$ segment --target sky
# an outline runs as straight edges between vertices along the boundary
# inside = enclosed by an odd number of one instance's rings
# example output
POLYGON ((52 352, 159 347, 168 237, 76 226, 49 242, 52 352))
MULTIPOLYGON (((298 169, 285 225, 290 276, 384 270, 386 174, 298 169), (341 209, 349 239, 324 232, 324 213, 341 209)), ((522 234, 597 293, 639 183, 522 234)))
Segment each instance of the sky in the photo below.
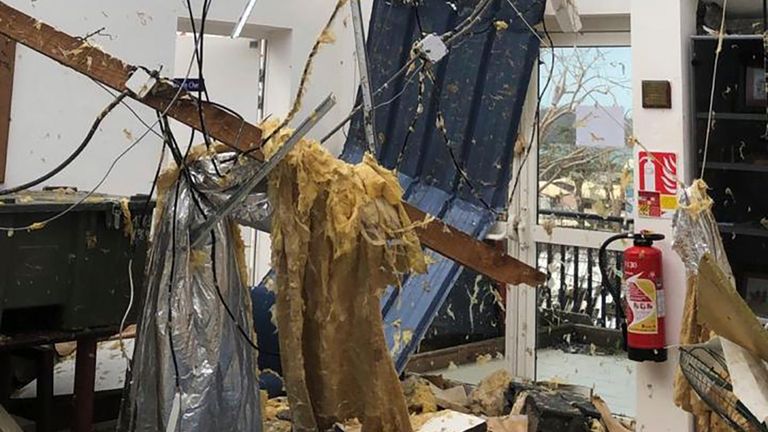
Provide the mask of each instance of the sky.
MULTIPOLYGON (((604 106, 611 106, 615 103, 623 107, 625 112, 632 109, 632 89, 609 84, 607 80, 614 81, 623 81, 627 86, 631 86, 631 47, 555 47, 554 77, 562 74, 565 65, 569 65, 571 72, 574 64, 573 60, 578 54, 585 62, 593 59, 599 52, 602 56, 590 70, 594 72, 590 76, 599 75, 606 79, 593 79, 592 84, 599 83, 610 85, 613 96, 598 94, 593 94, 594 98, 587 101, 593 105, 595 101, 604 106)), ((550 70, 551 56, 549 49, 542 49, 541 53, 540 82, 542 86, 546 83, 550 70)), ((550 84, 542 98, 542 106, 548 106, 555 88, 554 84, 550 84)), ((568 76, 566 87, 573 87, 576 82, 572 72, 568 76)))

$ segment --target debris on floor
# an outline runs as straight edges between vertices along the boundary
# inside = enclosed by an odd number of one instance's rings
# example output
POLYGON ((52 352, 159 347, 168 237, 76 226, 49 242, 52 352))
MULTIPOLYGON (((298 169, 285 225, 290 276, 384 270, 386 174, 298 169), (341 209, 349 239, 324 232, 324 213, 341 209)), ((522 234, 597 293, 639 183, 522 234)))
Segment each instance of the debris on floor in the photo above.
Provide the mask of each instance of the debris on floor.
POLYGON ((499 417, 489 418, 487 421, 488 432, 528 432, 528 417, 524 415, 513 415, 511 414, 504 417, 499 417))
POLYGON ((473 412, 477 414, 481 413, 490 416, 499 416, 504 414, 506 399, 506 392, 513 380, 511 375, 505 370, 500 370, 495 372, 480 382, 478 386, 472 392, 470 396, 473 412))
POLYGON ((428 413, 437 411, 437 397, 434 391, 432 390, 433 384, 422 378, 415 376, 410 376, 402 384, 405 397, 409 412, 414 413, 428 413))
POLYGON ((485 432, 487 429, 487 421, 479 417, 448 410, 438 413, 432 417, 416 430, 419 432, 445 432, 449 431, 462 432, 485 432))
POLYGON ((591 401, 600 414, 601 423, 605 431, 610 432, 628 432, 631 430, 626 427, 618 420, 613 417, 606 403, 598 396, 593 396, 591 401))
MULTIPOLYGON (((409 410, 409 419, 414 432, 430 431, 451 432, 479 431, 498 432, 551 432, 555 431, 592 432, 628 432, 636 430, 633 420, 612 414, 606 403, 589 388, 550 382, 531 383, 513 379, 506 371, 498 371, 485 378, 479 385, 470 385, 446 379, 438 375, 408 375, 401 382, 409 410)), ((265 416, 266 431, 279 432, 291 430, 289 410, 285 397, 267 401, 265 416)), ((334 432, 360 432, 362 425, 354 419, 343 424, 334 425, 334 432)))

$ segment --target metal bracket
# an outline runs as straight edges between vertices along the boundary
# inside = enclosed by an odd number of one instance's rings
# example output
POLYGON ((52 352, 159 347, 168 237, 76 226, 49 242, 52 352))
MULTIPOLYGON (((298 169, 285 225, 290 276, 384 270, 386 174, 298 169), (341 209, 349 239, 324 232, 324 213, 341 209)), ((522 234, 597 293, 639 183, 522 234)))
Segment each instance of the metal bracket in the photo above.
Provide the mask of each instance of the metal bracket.
POLYGON ((199 246, 214 226, 227 216, 247 198, 261 181, 276 167, 295 146, 330 110, 337 103, 332 93, 305 119, 278 151, 244 184, 236 191, 230 197, 218 210, 196 229, 192 231, 191 240, 191 249, 199 246))

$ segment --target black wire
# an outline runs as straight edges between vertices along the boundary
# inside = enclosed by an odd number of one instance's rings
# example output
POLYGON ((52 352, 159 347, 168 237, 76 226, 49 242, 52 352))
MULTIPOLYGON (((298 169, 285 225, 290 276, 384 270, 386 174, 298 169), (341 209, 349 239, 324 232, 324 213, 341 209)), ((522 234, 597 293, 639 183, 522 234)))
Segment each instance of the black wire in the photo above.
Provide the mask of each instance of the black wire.
POLYGON ((551 83, 554 72, 555 54, 555 47, 550 34, 547 28, 545 20, 542 20, 542 26, 551 50, 551 57, 547 81, 542 89, 537 96, 535 120, 528 146, 526 147, 524 156, 519 165, 512 188, 509 195, 510 202, 513 198, 519 183, 522 171, 527 161, 533 146, 534 140, 539 135, 539 126, 541 106, 542 99, 551 83))
MULTIPOLYGON (((186 154, 182 156, 177 143, 169 125, 167 115, 161 121, 161 130, 167 138, 168 145, 178 162, 181 171, 193 191, 191 196, 198 210, 204 218, 206 217, 203 208, 198 199, 197 195, 204 196, 197 188, 190 175, 188 167, 185 162, 190 149, 191 145, 187 148, 186 154)), ((215 257, 216 253, 215 247, 216 243, 215 231, 211 230, 211 258, 213 279, 219 300, 225 309, 229 317, 236 326, 239 332, 250 346, 259 353, 259 349, 242 327, 224 298, 217 278, 215 257)), ((172 254, 175 257, 175 241, 174 241, 172 254)), ((176 218, 176 208, 174 208, 174 225, 176 218)), ((263 352, 267 354, 275 354, 267 352, 263 352)), ((172 263, 176 259, 172 258, 172 263)))
MULTIPOLYGON (((143 208, 139 216, 139 230, 146 222, 147 226, 147 233, 151 228, 151 218, 147 222, 147 215, 151 216, 149 209, 152 201, 152 197, 156 188, 159 177, 161 172, 165 154, 165 145, 163 145, 152 184, 150 190, 144 203, 143 208)), ((136 251, 138 247, 138 236, 134 235, 131 239, 129 251, 129 257, 131 261, 135 258, 136 251)), ((129 268, 129 272, 133 272, 133 268, 129 268)), ((126 311, 126 316, 132 308, 126 311)), ((148 240, 145 241, 148 245, 148 240)))
MULTIPOLYGON (((147 123, 136 111, 130 104, 124 100, 120 102, 145 128, 149 130, 157 136, 162 139, 164 137, 153 129, 155 127, 147 123)), ((118 93, 115 92, 110 88, 96 80, 92 78, 92 81, 105 91, 107 93, 114 97, 117 97, 118 93)), ((143 67, 141 68, 143 69, 149 70, 143 67)))
POLYGON ((218 282, 216 260, 216 242, 215 231, 211 229, 211 259, 213 280, 217 295, 221 303, 225 309, 231 320, 236 326, 238 331, 241 335, 251 347, 258 352, 261 350, 257 346, 252 340, 237 319, 225 300, 218 282))
MULTIPOLYGON (((412 64, 421 59, 417 56, 413 56, 382 85, 377 90, 373 92, 372 96, 376 96, 381 92, 386 89, 398 78, 405 73, 407 79, 410 72, 414 72, 409 70, 412 64)), ((347 116, 343 119, 320 140, 321 143, 325 143, 329 139, 337 132, 341 129, 362 109, 362 103, 354 107, 347 116)), ((460 44, 463 40, 452 42, 447 46, 450 48, 460 44)), ((278 132, 274 131, 262 142, 266 142, 272 137, 278 132)), ((390 103, 402 95, 405 92, 401 92, 398 96, 389 102, 390 103)), ((446 34, 456 32, 459 28, 455 28, 446 34)), ((406 79, 404 87, 410 84, 410 80, 406 79)), ((247 154, 255 150, 254 148, 245 152, 247 154)), ((464 38, 465 39, 472 36, 471 33, 464 38)), ((383 105, 374 108, 374 111, 383 105)))
MULTIPOLYGON (((450 144, 450 140, 446 132, 445 117, 440 104, 440 97, 437 93, 438 84, 435 79, 425 70, 424 74, 431 77, 432 85, 432 89, 430 98, 434 100, 437 113, 437 118, 441 121, 442 127, 438 127, 443 138, 446 149, 447 149, 453 165, 459 176, 460 181, 463 181, 469 188, 473 196, 488 210, 495 215, 498 213, 477 191, 474 184, 467 175, 465 169, 459 161, 453 149, 450 144)), ((404 143, 401 150, 401 156, 404 154, 407 143, 407 139, 411 132, 416 121, 416 117, 414 117, 405 139, 404 143)), ((421 25, 420 15, 417 7, 416 11, 417 23, 421 32, 423 32, 421 25)))
POLYGON ((107 115, 129 95, 130 91, 126 89, 112 101, 96 118, 86 136, 78 147, 66 159, 53 169, 45 174, 33 180, 18 186, 2 190, 0 190, 0 195, 6 195, 26 190, 42 183, 53 177, 59 173, 72 163, 86 148, 89 145, 103 120, 107 117, 107 115))
MULTIPOLYGON (((464 182, 469 188, 472 195, 488 210, 495 216, 498 216, 498 211, 495 209, 480 195, 471 179, 468 176, 464 168, 458 159, 453 149, 450 144, 450 140, 445 129, 445 118, 440 107, 439 96, 436 100, 436 109, 439 117, 443 119, 442 121, 443 127, 441 131, 446 149, 447 149, 453 165, 459 175, 459 180, 464 182)), ((432 84, 436 87, 435 83, 432 84)))
POLYGON ((174 161, 178 167, 182 167, 184 163, 184 159, 179 148, 175 145, 175 140, 171 137, 170 126, 167 120, 167 117, 164 117, 158 110, 156 113, 161 132, 163 136, 165 146, 169 149, 174 160, 174 161))
MULTIPOLYGON (((198 96, 196 100, 198 108, 198 115, 202 133, 206 147, 210 148, 212 144, 203 111, 203 102, 210 103, 210 99, 207 88, 205 87, 204 62, 205 27, 211 2, 211 0, 204 1, 202 8, 200 28, 199 33, 195 22, 194 15, 190 0, 186 0, 187 8, 193 34, 194 50, 194 55, 196 59, 198 70, 198 77, 201 83, 197 90, 198 96)), ((219 177, 223 177, 220 171, 215 158, 212 162, 214 170, 219 177)), ((193 141, 195 133, 193 131, 190 137, 190 141, 193 141)))
POLYGON ((416 23, 419 30, 420 36, 422 39, 425 35, 424 29, 422 23, 419 11, 419 6, 421 5, 417 3, 413 5, 413 6, 415 10, 416 23))
POLYGON ((192 178, 186 163, 189 153, 192 147, 191 140, 183 156, 170 126, 169 121, 167 116, 163 116, 160 120, 161 130, 166 138, 166 142, 173 155, 182 176, 184 176, 193 192, 191 195, 193 201, 201 215, 205 218, 206 217, 205 212, 200 202, 198 197, 202 197, 203 195, 192 178))
POLYGON ((173 318, 173 313, 172 302, 175 271, 176 259, 176 227, 178 211, 178 203, 180 182, 176 181, 173 215, 171 223, 172 227, 171 238, 171 261, 169 282, 168 291, 168 328, 167 328, 170 347, 170 351, 174 368, 176 388, 180 390, 180 377, 178 360, 175 351, 172 326, 173 318))
MULTIPOLYGON (((386 89, 398 78, 404 74, 406 74, 405 86, 409 84, 410 80, 408 79, 409 69, 419 58, 418 56, 414 56, 407 62, 381 86, 377 90, 372 93, 373 98, 386 89)), ((319 141, 324 144, 329 139, 337 132, 341 129, 363 108, 362 103, 353 108, 347 116, 343 119, 329 132, 319 141)), ((401 92, 397 97, 391 100, 386 104, 375 106, 373 111, 391 103, 405 92, 401 92)), ((277 131, 273 131, 263 142, 267 142, 277 131)), ((254 150, 253 148, 245 153, 247 154, 254 150)))
MULTIPOLYGON (((423 111, 423 107, 425 86, 424 82, 425 80, 426 71, 422 70, 419 73, 419 80, 417 98, 417 105, 414 111, 414 114, 409 124, 405 135, 397 158, 395 164, 396 168, 400 169, 400 165, 403 161, 407 149, 409 138, 415 130, 415 127, 423 111)), ((422 24, 418 5, 414 5, 416 21, 421 37, 423 37, 425 33, 422 24)), ((425 68, 430 66, 425 64, 425 68)), ((434 93, 434 86, 433 88, 433 95, 434 93)))

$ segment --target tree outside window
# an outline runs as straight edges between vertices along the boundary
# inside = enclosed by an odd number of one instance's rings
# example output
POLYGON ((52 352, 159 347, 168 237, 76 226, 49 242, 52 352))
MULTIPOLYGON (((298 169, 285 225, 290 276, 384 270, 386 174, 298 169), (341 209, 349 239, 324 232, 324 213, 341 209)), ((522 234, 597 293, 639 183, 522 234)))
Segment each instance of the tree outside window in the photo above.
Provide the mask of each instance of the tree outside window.
POLYGON ((551 80, 541 100, 539 128, 539 171, 538 182, 539 204, 539 223, 545 225, 592 229, 613 229, 626 224, 632 210, 632 134, 631 51, 629 47, 555 47, 553 68, 551 49, 541 49, 540 86, 551 80))

